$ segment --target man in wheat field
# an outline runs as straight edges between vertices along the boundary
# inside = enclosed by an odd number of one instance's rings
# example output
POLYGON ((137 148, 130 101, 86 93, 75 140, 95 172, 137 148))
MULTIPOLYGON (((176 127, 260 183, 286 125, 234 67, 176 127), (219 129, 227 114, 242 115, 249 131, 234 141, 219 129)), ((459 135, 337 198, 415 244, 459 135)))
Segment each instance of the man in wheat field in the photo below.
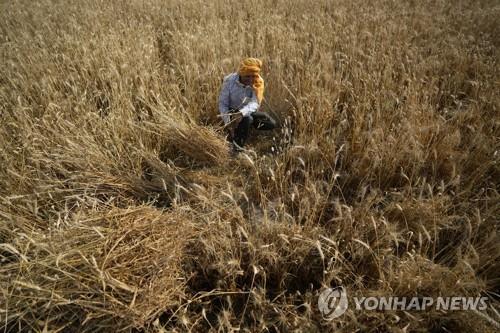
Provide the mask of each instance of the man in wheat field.
POLYGON ((250 126, 260 130, 273 130, 276 126, 276 122, 270 115, 265 112, 257 111, 261 105, 263 99, 264 89, 264 81, 260 75, 262 64, 261 60, 254 58, 247 58, 241 61, 237 72, 232 73, 224 77, 222 87, 219 98, 219 110, 228 131, 228 138, 233 144, 234 151, 240 151, 245 144, 249 134, 250 126))

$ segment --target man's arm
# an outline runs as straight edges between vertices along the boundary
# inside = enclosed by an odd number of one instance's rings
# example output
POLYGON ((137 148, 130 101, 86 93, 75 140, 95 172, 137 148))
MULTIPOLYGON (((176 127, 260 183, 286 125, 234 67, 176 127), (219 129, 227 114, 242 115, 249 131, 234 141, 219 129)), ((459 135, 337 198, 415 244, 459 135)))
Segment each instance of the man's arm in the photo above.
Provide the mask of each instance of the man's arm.
POLYGON ((229 110, 230 98, 229 83, 229 79, 225 78, 223 82, 223 83, 219 97, 219 111, 226 126, 229 123, 230 119, 229 114, 228 116, 229 110))

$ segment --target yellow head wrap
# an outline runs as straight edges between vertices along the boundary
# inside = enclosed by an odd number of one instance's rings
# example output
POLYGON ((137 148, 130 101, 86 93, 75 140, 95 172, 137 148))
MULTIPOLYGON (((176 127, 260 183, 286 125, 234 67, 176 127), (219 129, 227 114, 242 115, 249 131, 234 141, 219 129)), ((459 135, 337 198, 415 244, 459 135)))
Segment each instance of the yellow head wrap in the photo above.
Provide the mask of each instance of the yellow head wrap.
POLYGON ((247 58, 242 60, 239 66, 238 70, 238 74, 243 76, 252 75, 258 76, 254 81, 253 88, 259 103, 259 105, 262 101, 264 93, 264 81, 259 74, 262 66, 262 60, 255 58, 247 58))

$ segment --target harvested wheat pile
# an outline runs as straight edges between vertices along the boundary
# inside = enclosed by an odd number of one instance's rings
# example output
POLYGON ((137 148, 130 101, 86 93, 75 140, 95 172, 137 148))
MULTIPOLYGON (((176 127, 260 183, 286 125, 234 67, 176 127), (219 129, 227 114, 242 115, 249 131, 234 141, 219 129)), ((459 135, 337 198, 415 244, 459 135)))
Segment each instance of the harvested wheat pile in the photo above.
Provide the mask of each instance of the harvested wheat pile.
POLYGON ((81 330, 80 325, 97 330, 110 330, 137 327, 143 327, 183 299, 185 281, 180 259, 194 231, 190 217, 177 212, 165 213, 146 206, 127 209, 113 209, 107 212, 88 215, 78 214, 70 221, 71 227, 64 230, 53 230, 48 234, 42 231, 16 230, 17 237, 1 250, 10 259, 2 264, 0 284, 3 292, 2 305, 4 320, 11 329, 29 327, 35 325, 60 329, 81 330))

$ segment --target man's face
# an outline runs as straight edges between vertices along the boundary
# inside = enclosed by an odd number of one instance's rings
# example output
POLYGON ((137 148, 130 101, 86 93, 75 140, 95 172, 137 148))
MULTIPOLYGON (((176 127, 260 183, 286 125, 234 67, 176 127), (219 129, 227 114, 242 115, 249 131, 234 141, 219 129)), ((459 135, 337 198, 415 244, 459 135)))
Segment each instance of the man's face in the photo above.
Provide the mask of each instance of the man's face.
POLYGON ((252 86, 253 85, 255 80, 257 79, 258 75, 256 74, 252 74, 248 75, 241 75, 240 78, 240 82, 245 85, 250 86, 252 86))

